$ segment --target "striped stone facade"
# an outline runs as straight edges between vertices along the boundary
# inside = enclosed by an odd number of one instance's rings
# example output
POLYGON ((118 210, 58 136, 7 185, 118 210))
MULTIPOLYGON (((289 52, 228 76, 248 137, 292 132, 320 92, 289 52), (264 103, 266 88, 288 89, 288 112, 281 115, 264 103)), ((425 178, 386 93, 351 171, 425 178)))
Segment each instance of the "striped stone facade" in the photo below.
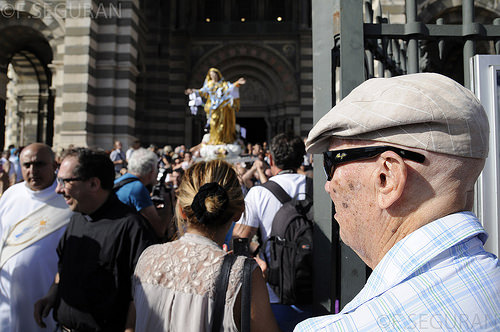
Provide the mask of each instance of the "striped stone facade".
MULTIPOLYGON (((114 140, 121 140, 126 148, 136 137, 144 144, 194 146, 202 140, 205 114, 191 115, 184 89, 200 87, 210 66, 219 68, 227 80, 234 81, 243 75, 248 83, 241 87, 241 108, 236 121, 248 130, 248 139, 252 142, 267 140, 280 131, 291 130, 304 137, 313 125, 311 0, 266 0, 252 1, 220 0, 53 0, 49 1, 33 0, 14 1, 0 0, 0 116, 6 119, 0 125, 5 134, 0 145, 25 145, 35 140, 47 142, 57 148, 65 147, 70 144, 111 149, 114 140)), ((430 22, 444 13, 452 21, 461 1, 447 0, 419 1, 419 17, 430 22)), ((392 22, 403 21, 404 0, 372 0, 374 8, 381 2, 392 22)), ((498 11, 497 1, 477 0, 478 14, 498 11)))
POLYGON ((58 144, 72 144, 80 146, 89 146, 110 149, 113 141, 117 139, 127 142, 133 140, 135 124, 135 109, 136 79, 138 75, 137 63, 138 27, 139 22, 138 1, 116 1, 98 2, 68 1, 66 22, 63 90, 63 106, 61 126, 58 131, 60 136, 58 144))
POLYGON ((241 11, 230 1, 213 1, 221 6, 222 15, 211 24, 202 21, 214 11, 204 7, 204 1, 116 1, 69 0, 63 1, 0 1, 0 31, 8 32, 9 37, 0 36, 0 44, 13 44, 0 53, 2 86, 0 99, 6 102, 4 145, 24 145, 37 140, 47 142, 57 148, 73 145, 110 149, 114 140, 121 140, 126 148, 136 137, 145 144, 186 144, 190 146, 198 144, 203 134, 204 114, 191 115, 184 92, 187 87, 200 87, 209 67, 218 67, 227 79, 234 80, 241 76, 247 77, 247 84, 241 88, 242 108, 237 118, 257 140, 266 140, 276 133, 288 129, 305 135, 312 125, 312 53, 310 21, 310 0, 284 1, 291 8, 283 13, 284 21, 281 25, 267 18, 259 23, 268 10, 260 4, 258 14, 247 8, 248 24, 238 22, 241 11))

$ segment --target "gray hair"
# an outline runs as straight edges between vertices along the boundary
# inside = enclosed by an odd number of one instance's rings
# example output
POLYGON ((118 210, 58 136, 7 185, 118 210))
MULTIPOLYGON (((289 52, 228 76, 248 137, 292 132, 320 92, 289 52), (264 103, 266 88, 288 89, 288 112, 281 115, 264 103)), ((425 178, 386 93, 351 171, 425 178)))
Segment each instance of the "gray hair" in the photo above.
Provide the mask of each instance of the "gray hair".
POLYGON ((158 156, 153 151, 143 148, 138 148, 132 155, 128 163, 128 171, 133 174, 140 176, 144 176, 150 173, 158 164, 158 156))

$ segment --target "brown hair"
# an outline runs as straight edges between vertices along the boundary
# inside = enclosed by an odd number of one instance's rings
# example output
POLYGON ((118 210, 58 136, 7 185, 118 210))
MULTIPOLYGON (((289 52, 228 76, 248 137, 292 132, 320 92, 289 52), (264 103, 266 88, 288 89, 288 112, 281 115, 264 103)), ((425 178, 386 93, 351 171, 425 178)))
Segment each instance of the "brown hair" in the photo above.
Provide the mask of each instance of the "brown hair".
POLYGON ((235 214, 244 211, 244 199, 236 171, 231 164, 221 160, 206 161, 196 163, 186 170, 177 193, 177 207, 175 213, 179 231, 183 233, 186 225, 201 229, 213 229, 226 224, 235 214), (195 197, 203 185, 214 182, 224 189, 227 195, 227 202, 216 195, 208 196, 202 202, 207 212, 218 215, 217 222, 209 224, 201 224, 191 206, 195 197), (179 207, 183 210, 186 219, 181 215, 179 207))

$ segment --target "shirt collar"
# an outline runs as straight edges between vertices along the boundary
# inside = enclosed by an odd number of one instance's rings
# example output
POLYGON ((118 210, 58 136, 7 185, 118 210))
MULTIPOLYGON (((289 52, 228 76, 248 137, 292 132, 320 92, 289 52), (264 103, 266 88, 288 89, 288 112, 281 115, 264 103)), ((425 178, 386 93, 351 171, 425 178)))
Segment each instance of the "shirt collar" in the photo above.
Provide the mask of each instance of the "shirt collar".
POLYGON ((97 221, 105 217, 109 212, 109 211, 113 211, 112 208, 118 201, 118 199, 114 192, 111 192, 108 197, 106 201, 95 211, 92 213, 88 215, 84 215, 87 220, 90 221, 97 221))
POLYGON ((46 201, 50 199, 53 197, 58 195, 55 191, 57 184, 56 178, 54 176, 54 180, 52 184, 48 187, 37 191, 30 189, 26 181, 23 182, 24 187, 25 185, 26 190, 34 199, 42 201, 46 201))
POLYGON ((476 216, 471 212, 458 212, 436 220, 416 230, 395 244, 385 255, 373 271, 364 287, 358 295, 349 303, 344 308, 342 312, 352 311, 367 301, 381 294, 404 280, 432 259, 444 251, 463 241, 473 237, 478 236, 484 245, 488 235, 479 222, 476 216))

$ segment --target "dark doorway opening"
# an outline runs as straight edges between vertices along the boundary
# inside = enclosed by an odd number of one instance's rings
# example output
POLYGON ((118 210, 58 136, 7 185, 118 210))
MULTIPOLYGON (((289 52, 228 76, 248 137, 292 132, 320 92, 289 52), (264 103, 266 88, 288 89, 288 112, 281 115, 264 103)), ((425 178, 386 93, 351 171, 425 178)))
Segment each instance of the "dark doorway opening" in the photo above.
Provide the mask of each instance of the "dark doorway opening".
POLYGON ((237 118, 237 122, 241 127, 246 129, 246 137, 245 142, 254 144, 257 143, 261 143, 268 140, 267 135, 267 124, 263 118, 237 118))
POLYGON ((52 84, 52 72, 49 68, 53 58, 51 46, 42 33, 17 21, 5 22, 0 23, 0 43, 4 46, 0 50, 0 69, 7 79, 6 94, 0 98, 6 98, 0 105, 0 128, 3 136, 0 142, 1 146, 8 145, 23 146, 33 142, 44 142, 51 146, 53 142, 54 130, 54 109, 55 97, 54 92, 51 88, 52 84))

